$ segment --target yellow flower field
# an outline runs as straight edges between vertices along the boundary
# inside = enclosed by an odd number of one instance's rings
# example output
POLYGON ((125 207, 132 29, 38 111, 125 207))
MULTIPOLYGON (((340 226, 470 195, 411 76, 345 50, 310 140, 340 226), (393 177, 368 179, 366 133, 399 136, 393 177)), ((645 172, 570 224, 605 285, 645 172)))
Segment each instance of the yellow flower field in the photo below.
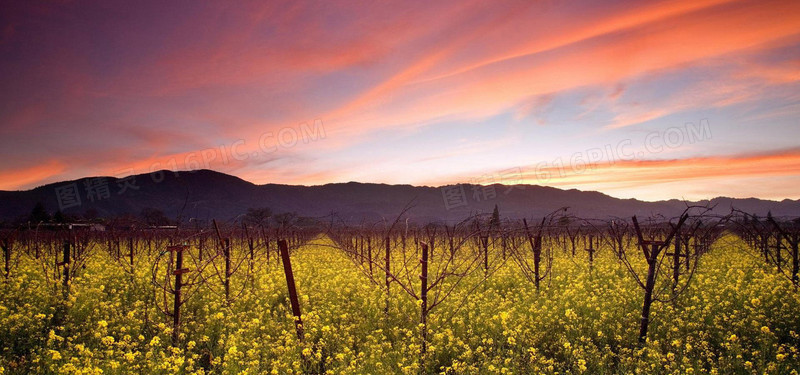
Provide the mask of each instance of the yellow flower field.
MULTIPOLYGON (((599 250, 590 269, 584 253, 575 257, 556 249, 551 274, 538 293, 512 260, 501 262, 484 283, 482 271, 472 272, 428 317, 427 356, 421 370, 418 302, 394 285, 385 311, 386 290, 375 284, 324 236, 293 250, 292 261, 302 314, 304 341, 298 341, 289 304, 284 271, 274 254, 268 263, 262 254, 253 267, 252 278, 245 277, 247 264, 231 277, 231 302, 226 304, 218 278, 207 267, 204 282, 187 287, 178 341, 173 347, 171 319, 162 314, 163 296, 153 283, 151 262, 156 258, 139 247, 132 273, 126 261, 97 250, 74 275, 66 300, 58 280, 45 276, 40 260, 21 255, 11 277, 0 286, 0 374, 36 373, 91 374, 244 373, 415 374, 420 373, 467 374, 614 374, 796 374, 800 369, 800 296, 790 282, 752 257, 738 238, 725 235, 701 260, 688 290, 672 303, 654 303, 648 340, 642 347, 637 342, 642 294, 635 281, 609 250, 599 250)), ((246 254, 245 243, 235 243, 235 254, 246 254)))

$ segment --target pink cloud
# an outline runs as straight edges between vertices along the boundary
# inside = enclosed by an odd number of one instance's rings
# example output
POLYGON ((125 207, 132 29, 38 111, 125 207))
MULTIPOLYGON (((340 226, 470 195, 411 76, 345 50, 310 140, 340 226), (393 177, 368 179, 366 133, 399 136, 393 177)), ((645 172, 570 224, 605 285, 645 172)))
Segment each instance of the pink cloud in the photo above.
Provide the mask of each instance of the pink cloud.
MULTIPOLYGON (((178 12, 163 12, 154 5, 76 8, 73 4, 47 4, 9 13, 11 21, 2 23, 0 49, 8 59, 2 61, 8 85, 0 112, 0 129, 9 155, 0 166, 0 172, 20 177, 6 187, 17 187, 82 173, 107 173, 132 166, 141 170, 172 159, 181 161, 204 150, 244 140, 243 152, 258 152, 259 137, 321 118, 328 135, 324 141, 297 145, 261 159, 208 165, 258 181, 321 183, 356 173, 364 179, 410 174, 404 160, 386 160, 379 168, 368 158, 352 162, 343 155, 353 145, 380 152, 372 137, 420 132, 433 123, 479 121, 507 113, 516 120, 532 115, 543 122, 541 110, 559 102, 554 99, 585 87, 609 93, 586 103, 587 111, 609 110, 612 123, 597 123, 622 133, 639 124, 691 109, 715 109, 770 98, 774 87, 799 81, 797 58, 776 63, 755 58, 767 51, 798 43, 800 1, 771 1, 681 0, 595 4, 525 2, 493 3, 474 1, 430 4, 343 2, 337 5, 312 3, 195 4, 178 12), (726 71, 708 84, 677 90, 655 88, 655 99, 637 104, 627 98, 631 82, 717 64, 726 71), (16 166, 24 160, 42 164, 42 169, 19 172, 16 166), (71 167, 64 170, 50 161, 57 158, 71 167), (317 160, 326 159, 324 171, 317 160)), ((455 155, 478 156, 481 149, 444 147, 439 150, 421 150, 419 167, 433 167, 455 155)), ((786 107, 772 111, 772 115, 791 116, 797 109, 786 107)), ((645 168, 664 169, 671 165, 649 164, 645 168)), ((603 184, 599 177, 587 183, 603 184)))

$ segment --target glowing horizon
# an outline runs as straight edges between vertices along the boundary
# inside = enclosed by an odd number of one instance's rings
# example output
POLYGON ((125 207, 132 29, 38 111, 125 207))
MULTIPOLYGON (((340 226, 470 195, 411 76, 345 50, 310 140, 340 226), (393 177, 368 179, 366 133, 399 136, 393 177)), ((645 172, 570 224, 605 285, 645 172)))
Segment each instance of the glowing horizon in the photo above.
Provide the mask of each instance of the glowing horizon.
POLYGON ((327 3, 176 4, 30 3, 4 4, 0 13, 0 75, 4 84, 0 109, 0 190, 26 189, 58 181, 98 175, 121 176, 165 169, 214 169, 252 182, 312 185, 350 181, 438 186, 455 183, 523 183, 598 191, 617 197, 647 200, 733 198, 800 199, 800 111, 800 1, 669 0, 650 2, 617 1, 600 5, 592 3, 466 2, 367 4, 352 2, 327 3))

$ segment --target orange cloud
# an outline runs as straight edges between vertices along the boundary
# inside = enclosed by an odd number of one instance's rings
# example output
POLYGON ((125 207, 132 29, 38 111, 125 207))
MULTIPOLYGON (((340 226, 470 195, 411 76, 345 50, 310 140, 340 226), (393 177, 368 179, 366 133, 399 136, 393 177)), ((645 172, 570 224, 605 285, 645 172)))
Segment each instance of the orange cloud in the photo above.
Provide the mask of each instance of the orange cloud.
MULTIPOLYGON (((463 119, 487 117, 509 109, 533 96, 593 85, 612 86, 624 80, 650 73, 683 67, 738 52, 751 53, 760 46, 768 46, 779 40, 795 35, 800 27, 800 2, 790 1, 749 2, 718 5, 718 1, 698 4, 696 2, 671 2, 665 9, 649 7, 622 17, 611 16, 598 31, 590 32, 592 26, 574 36, 566 30, 549 30, 547 35, 535 34, 529 36, 541 47, 508 47, 512 52, 500 51, 477 65, 470 64, 462 68, 453 63, 446 65, 448 70, 456 72, 421 80, 412 79, 426 69, 442 69, 434 63, 443 59, 441 50, 434 49, 409 70, 389 78, 375 89, 323 117, 330 118, 349 132, 360 132, 382 127, 421 125, 432 119, 463 119), (643 14, 642 21, 635 21, 638 14, 643 14)), ((524 21, 517 20, 518 32, 525 32, 524 21)), ((479 40, 479 42, 506 44, 501 40, 479 40)), ((622 122, 616 126, 631 125, 636 122, 622 122)))
POLYGON ((732 2, 732 0, 718 0, 688 1, 683 0, 663 2, 640 3, 622 10, 618 13, 611 13, 595 19, 590 18, 573 21, 566 20, 567 25, 557 33, 550 35, 545 38, 531 38, 520 45, 503 53, 460 68, 442 75, 428 78, 425 80, 433 80, 461 74, 497 63, 553 50, 593 38, 652 23, 658 21, 726 3, 732 2))
MULTIPOLYGON (((703 186, 709 183, 726 182, 732 183, 754 178, 797 177, 800 170, 800 148, 760 154, 708 157, 700 157, 665 160, 640 160, 609 162, 596 164, 587 168, 583 165, 559 167, 547 166, 526 169, 521 179, 526 183, 552 186, 562 188, 586 188, 620 194, 624 196, 642 198, 641 190, 655 190, 649 194, 660 199, 673 198, 687 189, 692 189, 696 186, 703 186), (671 190, 658 191, 657 187, 666 184, 672 184, 671 190), (683 185, 675 185, 671 183, 679 183, 683 185)), ((752 196, 755 186, 739 186, 743 196, 752 196)), ((795 198, 800 198, 800 193, 795 193, 795 198)))
POLYGON ((18 189, 23 186, 31 186, 36 183, 43 181, 51 177, 56 176, 64 172, 67 168, 66 164, 58 160, 51 160, 49 161, 29 168, 8 169, 0 171, 0 190, 11 190, 18 189))

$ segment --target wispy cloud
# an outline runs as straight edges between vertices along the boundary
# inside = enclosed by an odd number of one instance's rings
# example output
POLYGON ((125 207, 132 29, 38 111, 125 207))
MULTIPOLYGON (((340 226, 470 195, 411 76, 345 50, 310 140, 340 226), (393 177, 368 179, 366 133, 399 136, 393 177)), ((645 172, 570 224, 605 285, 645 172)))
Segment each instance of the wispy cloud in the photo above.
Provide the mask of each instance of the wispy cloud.
MULTIPOLYGON (((324 121, 327 137, 321 142, 300 143, 264 157, 225 163, 213 161, 207 165, 261 183, 321 183, 353 178, 381 182, 418 182, 412 176, 421 168, 442 172, 467 170, 464 160, 481 169, 556 152, 572 144, 577 133, 600 139, 629 137, 643 127, 662 127, 682 115, 718 115, 714 154, 731 155, 754 137, 742 122, 769 121, 762 149, 781 146, 798 133, 786 119, 796 115, 800 34, 800 1, 671 0, 648 2, 488 2, 475 1, 368 3, 346 1, 322 5, 312 2, 196 3, 166 5, 158 1, 132 4, 16 3, 0 16, 0 76, 5 86, 0 95, 0 175, 14 176, 3 186, 13 188, 134 167, 144 173, 155 164, 244 140, 242 152, 258 153, 260 136, 316 119, 324 121), (415 149, 415 163, 396 156, 392 143, 410 133, 438 141, 442 146, 415 149), (459 126, 483 126, 461 146, 437 127, 443 123, 457 134, 459 126), (502 157, 484 155, 481 143, 502 150, 502 157), (547 137, 536 150, 523 145, 547 137), (498 119, 516 124, 512 127, 498 126, 498 119), (370 157, 353 158, 354 148, 370 157)), ((653 163, 630 169, 600 168, 596 175, 569 180, 587 188, 614 190, 613 175, 622 171, 631 176, 664 176, 676 165, 653 163)), ((736 170, 696 169, 718 181, 736 170)), ((699 151, 690 147, 675 151, 680 160, 688 160, 699 151)), ((710 165, 712 159, 695 160, 710 165)))
MULTIPOLYGON (((586 190, 601 189, 620 196, 648 199, 660 199, 679 198, 671 195, 669 191, 651 191, 646 197, 641 194, 641 190, 652 190, 652 187, 672 183, 683 183, 694 188, 701 187, 710 182, 722 180, 735 184, 740 183, 736 188, 723 193, 703 190, 703 195, 684 196, 691 199, 708 198, 727 194, 742 197, 752 197, 759 187, 750 185, 747 180, 754 178, 797 176, 800 169, 800 149, 791 149, 753 154, 716 156, 712 157, 694 157, 678 159, 656 160, 639 160, 598 163, 589 168, 576 170, 570 167, 550 167, 528 172, 521 177, 523 182, 566 188, 580 188, 586 190), (542 175, 550 178, 542 179, 542 175)), ((793 193, 782 198, 800 199, 800 193, 793 193)))

